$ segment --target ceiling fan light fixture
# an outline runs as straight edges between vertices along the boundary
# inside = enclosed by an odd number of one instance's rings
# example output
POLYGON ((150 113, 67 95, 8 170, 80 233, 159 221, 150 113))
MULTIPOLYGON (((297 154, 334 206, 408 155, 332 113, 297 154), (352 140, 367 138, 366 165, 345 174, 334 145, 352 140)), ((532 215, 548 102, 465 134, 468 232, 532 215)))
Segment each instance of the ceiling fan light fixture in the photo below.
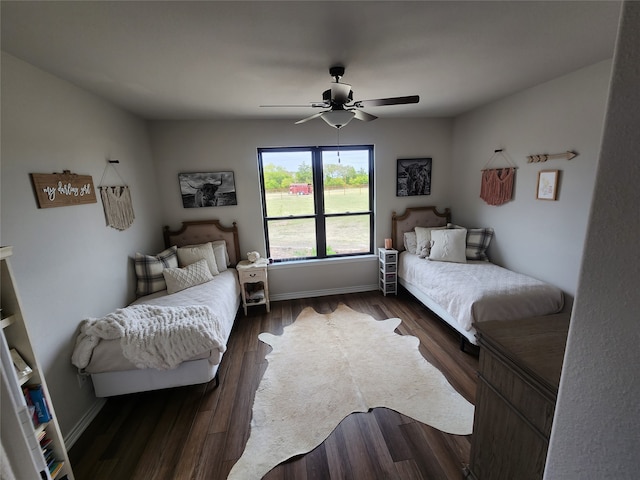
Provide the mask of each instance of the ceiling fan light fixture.
POLYGON ((355 112, 348 110, 333 110, 322 113, 321 117, 327 124, 337 129, 339 129, 346 125, 355 117, 355 112))

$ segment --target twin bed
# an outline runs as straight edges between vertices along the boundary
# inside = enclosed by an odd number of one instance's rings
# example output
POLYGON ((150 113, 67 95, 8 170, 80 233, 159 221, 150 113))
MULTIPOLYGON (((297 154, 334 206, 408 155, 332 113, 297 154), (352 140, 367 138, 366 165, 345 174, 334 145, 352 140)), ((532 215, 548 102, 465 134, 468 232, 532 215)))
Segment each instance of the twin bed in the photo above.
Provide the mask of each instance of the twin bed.
MULTIPOLYGON (((140 297, 130 306, 122 310, 152 315, 148 312, 172 310, 184 313, 183 309, 199 309, 197 313, 207 312, 214 325, 211 346, 192 355, 188 351, 184 358, 165 368, 155 368, 139 364, 136 356, 125 356, 123 335, 111 337, 103 332, 109 329, 96 322, 108 319, 107 326, 119 328, 118 315, 82 321, 72 361, 82 373, 91 375, 97 397, 104 397, 208 382, 216 378, 219 365, 240 306, 240 287, 235 266, 240 258, 237 226, 225 227, 216 220, 185 222, 178 232, 165 227, 164 236, 167 249, 156 256, 147 256, 149 264, 135 262, 140 283, 139 265, 151 270, 158 268, 150 284, 160 281, 164 288, 175 289, 168 281, 164 284, 162 272, 169 270, 181 272, 181 268, 167 269, 161 265, 167 255, 212 243, 220 269, 213 277, 193 285, 182 285, 180 290, 170 294, 164 289, 140 297), (101 335, 94 335, 96 330, 102 329, 101 335), (225 250, 226 254, 221 259, 219 253, 225 250)), ((490 263, 483 254, 488 242, 486 232, 478 229, 450 232, 462 228, 450 224, 450 211, 439 212, 435 207, 407 208, 403 215, 392 215, 392 239, 399 252, 398 269, 398 282, 428 308, 461 334, 462 349, 466 341, 477 345, 474 325, 481 321, 515 319, 547 315, 559 312, 563 306, 563 293, 559 288, 490 263), (465 235, 464 259, 430 259, 444 239, 458 237, 465 235), (430 251, 412 251, 411 241, 417 237, 424 241, 425 230, 431 234, 430 251)), ((144 336, 129 342, 129 353, 146 340, 144 336)), ((186 318, 187 329, 203 330, 202 325, 186 318)), ((146 317, 136 319, 144 331, 146 317)), ((445 258, 453 245, 445 242, 445 258)), ((155 346, 142 345, 153 354, 155 346)), ((201 266, 210 260, 201 259, 196 262, 201 266)), ((165 356, 174 357, 169 348, 165 356)))
MULTIPOLYGON (((464 350, 465 340, 477 346, 475 323, 490 320, 514 320, 553 314, 562 310, 564 302, 563 292, 559 288, 525 275, 513 272, 489 262, 484 253, 493 233, 490 229, 466 229, 466 242, 462 260, 435 261, 430 259, 431 253, 421 258, 420 252, 412 253, 406 248, 407 236, 418 230, 430 230, 432 235, 434 230, 454 230, 463 228, 451 224, 450 210, 440 212, 434 207, 407 208, 402 215, 392 214, 392 236, 394 244, 399 251, 398 270, 398 282, 423 304, 461 334, 461 346, 464 350)), ((438 231, 438 240, 445 236, 438 231)))
MULTIPOLYGON (((216 220, 184 222, 180 230, 172 231, 166 226, 164 232, 165 245, 170 249, 174 246, 180 247, 203 245, 209 242, 224 245, 228 257, 225 262, 218 261, 218 272, 211 280, 168 294, 166 289, 139 298, 130 306, 139 309, 172 307, 176 310, 201 306, 209 307, 215 321, 214 332, 216 339, 211 348, 181 362, 174 368, 139 368, 131 359, 124 356, 120 338, 98 339, 89 335, 82 335, 83 325, 74 350, 74 363, 83 373, 91 375, 96 395, 102 397, 209 382, 215 377, 240 305, 240 288, 235 267, 240 258, 237 226, 225 227, 216 220)), ((188 322, 192 328, 201 329, 200 325, 188 322)))

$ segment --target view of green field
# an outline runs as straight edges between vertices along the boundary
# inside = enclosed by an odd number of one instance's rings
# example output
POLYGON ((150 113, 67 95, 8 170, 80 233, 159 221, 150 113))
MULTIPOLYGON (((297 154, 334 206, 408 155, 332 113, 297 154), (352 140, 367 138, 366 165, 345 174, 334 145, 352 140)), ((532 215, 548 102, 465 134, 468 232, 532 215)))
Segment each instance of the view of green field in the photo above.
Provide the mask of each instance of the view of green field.
MULTIPOLYGON (((315 256, 315 228, 313 219, 286 219, 269 221, 270 256, 275 259, 315 256)), ((355 215, 354 216, 329 218, 326 226, 328 254, 339 254, 363 252, 369 252, 369 215, 355 215)), ((369 194, 368 185, 333 188, 325 188, 324 200, 326 213, 347 213, 368 212, 369 204, 369 194)), ((314 214, 313 195, 290 195, 286 189, 266 191, 267 216, 272 217, 295 215, 309 215, 314 214)))

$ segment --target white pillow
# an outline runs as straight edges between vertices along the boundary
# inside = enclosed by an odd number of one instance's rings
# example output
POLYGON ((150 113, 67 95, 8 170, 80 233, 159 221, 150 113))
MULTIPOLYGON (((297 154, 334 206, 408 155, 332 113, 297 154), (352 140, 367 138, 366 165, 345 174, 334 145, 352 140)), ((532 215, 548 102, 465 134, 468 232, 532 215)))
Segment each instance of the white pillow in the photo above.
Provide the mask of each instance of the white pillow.
POLYGON ((180 267, 184 267, 192 264, 202 259, 206 260, 207 265, 212 276, 220 274, 217 264, 212 243, 208 241, 208 243, 197 245, 193 245, 182 247, 177 249, 178 262, 180 267))
POLYGON ((414 230, 415 230, 417 242, 416 253, 422 258, 429 256, 430 248, 431 246, 432 232, 436 230, 442 230, 447 228, 445 226, 439 227, 422 227, 416 226, 414 230))
POLYGON ((404 246, 406 251, 413 254, 417 254, 417 240, 416 231, 404 232, 404 246))
MULTIPOLYGON (((212 243, 213 247, 220 245, 224 246, 224 253, 226 262, 226 265, 228 268, 230 265, 230 258, 227 250, 226 243, 224 240, 219 240, 217 241, 213 241, 212 243)), ((221 262, 221 263, 225 263, 225 262, 221 262)))
POLYGON ((204 258, 198 261, 183 268, 166 268, 162 271, 167 287, 167 293, 172 294, 193 286, 208 282, 214 279, 204 258))
POLYGON ((226 249, 226 243, 220 243, 216 242, 212 242, 214 255, 219 272, 227 271, 228 259, 228 253, 226 249))
POLYGON ((431 234, 432 243, 429 257, 430 260, 461 263, 466 263, 466 229, 448 229, 432 231, 431 234))

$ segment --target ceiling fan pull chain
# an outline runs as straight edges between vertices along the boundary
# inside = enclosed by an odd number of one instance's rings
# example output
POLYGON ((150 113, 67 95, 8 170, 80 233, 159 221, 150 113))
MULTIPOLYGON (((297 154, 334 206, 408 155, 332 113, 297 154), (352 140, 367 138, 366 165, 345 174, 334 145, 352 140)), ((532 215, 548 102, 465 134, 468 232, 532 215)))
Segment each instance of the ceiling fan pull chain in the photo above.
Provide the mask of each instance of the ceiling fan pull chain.
POLYGON ((338 164, 340 164, 340 129, 337 129, 337 154, 338 164))

